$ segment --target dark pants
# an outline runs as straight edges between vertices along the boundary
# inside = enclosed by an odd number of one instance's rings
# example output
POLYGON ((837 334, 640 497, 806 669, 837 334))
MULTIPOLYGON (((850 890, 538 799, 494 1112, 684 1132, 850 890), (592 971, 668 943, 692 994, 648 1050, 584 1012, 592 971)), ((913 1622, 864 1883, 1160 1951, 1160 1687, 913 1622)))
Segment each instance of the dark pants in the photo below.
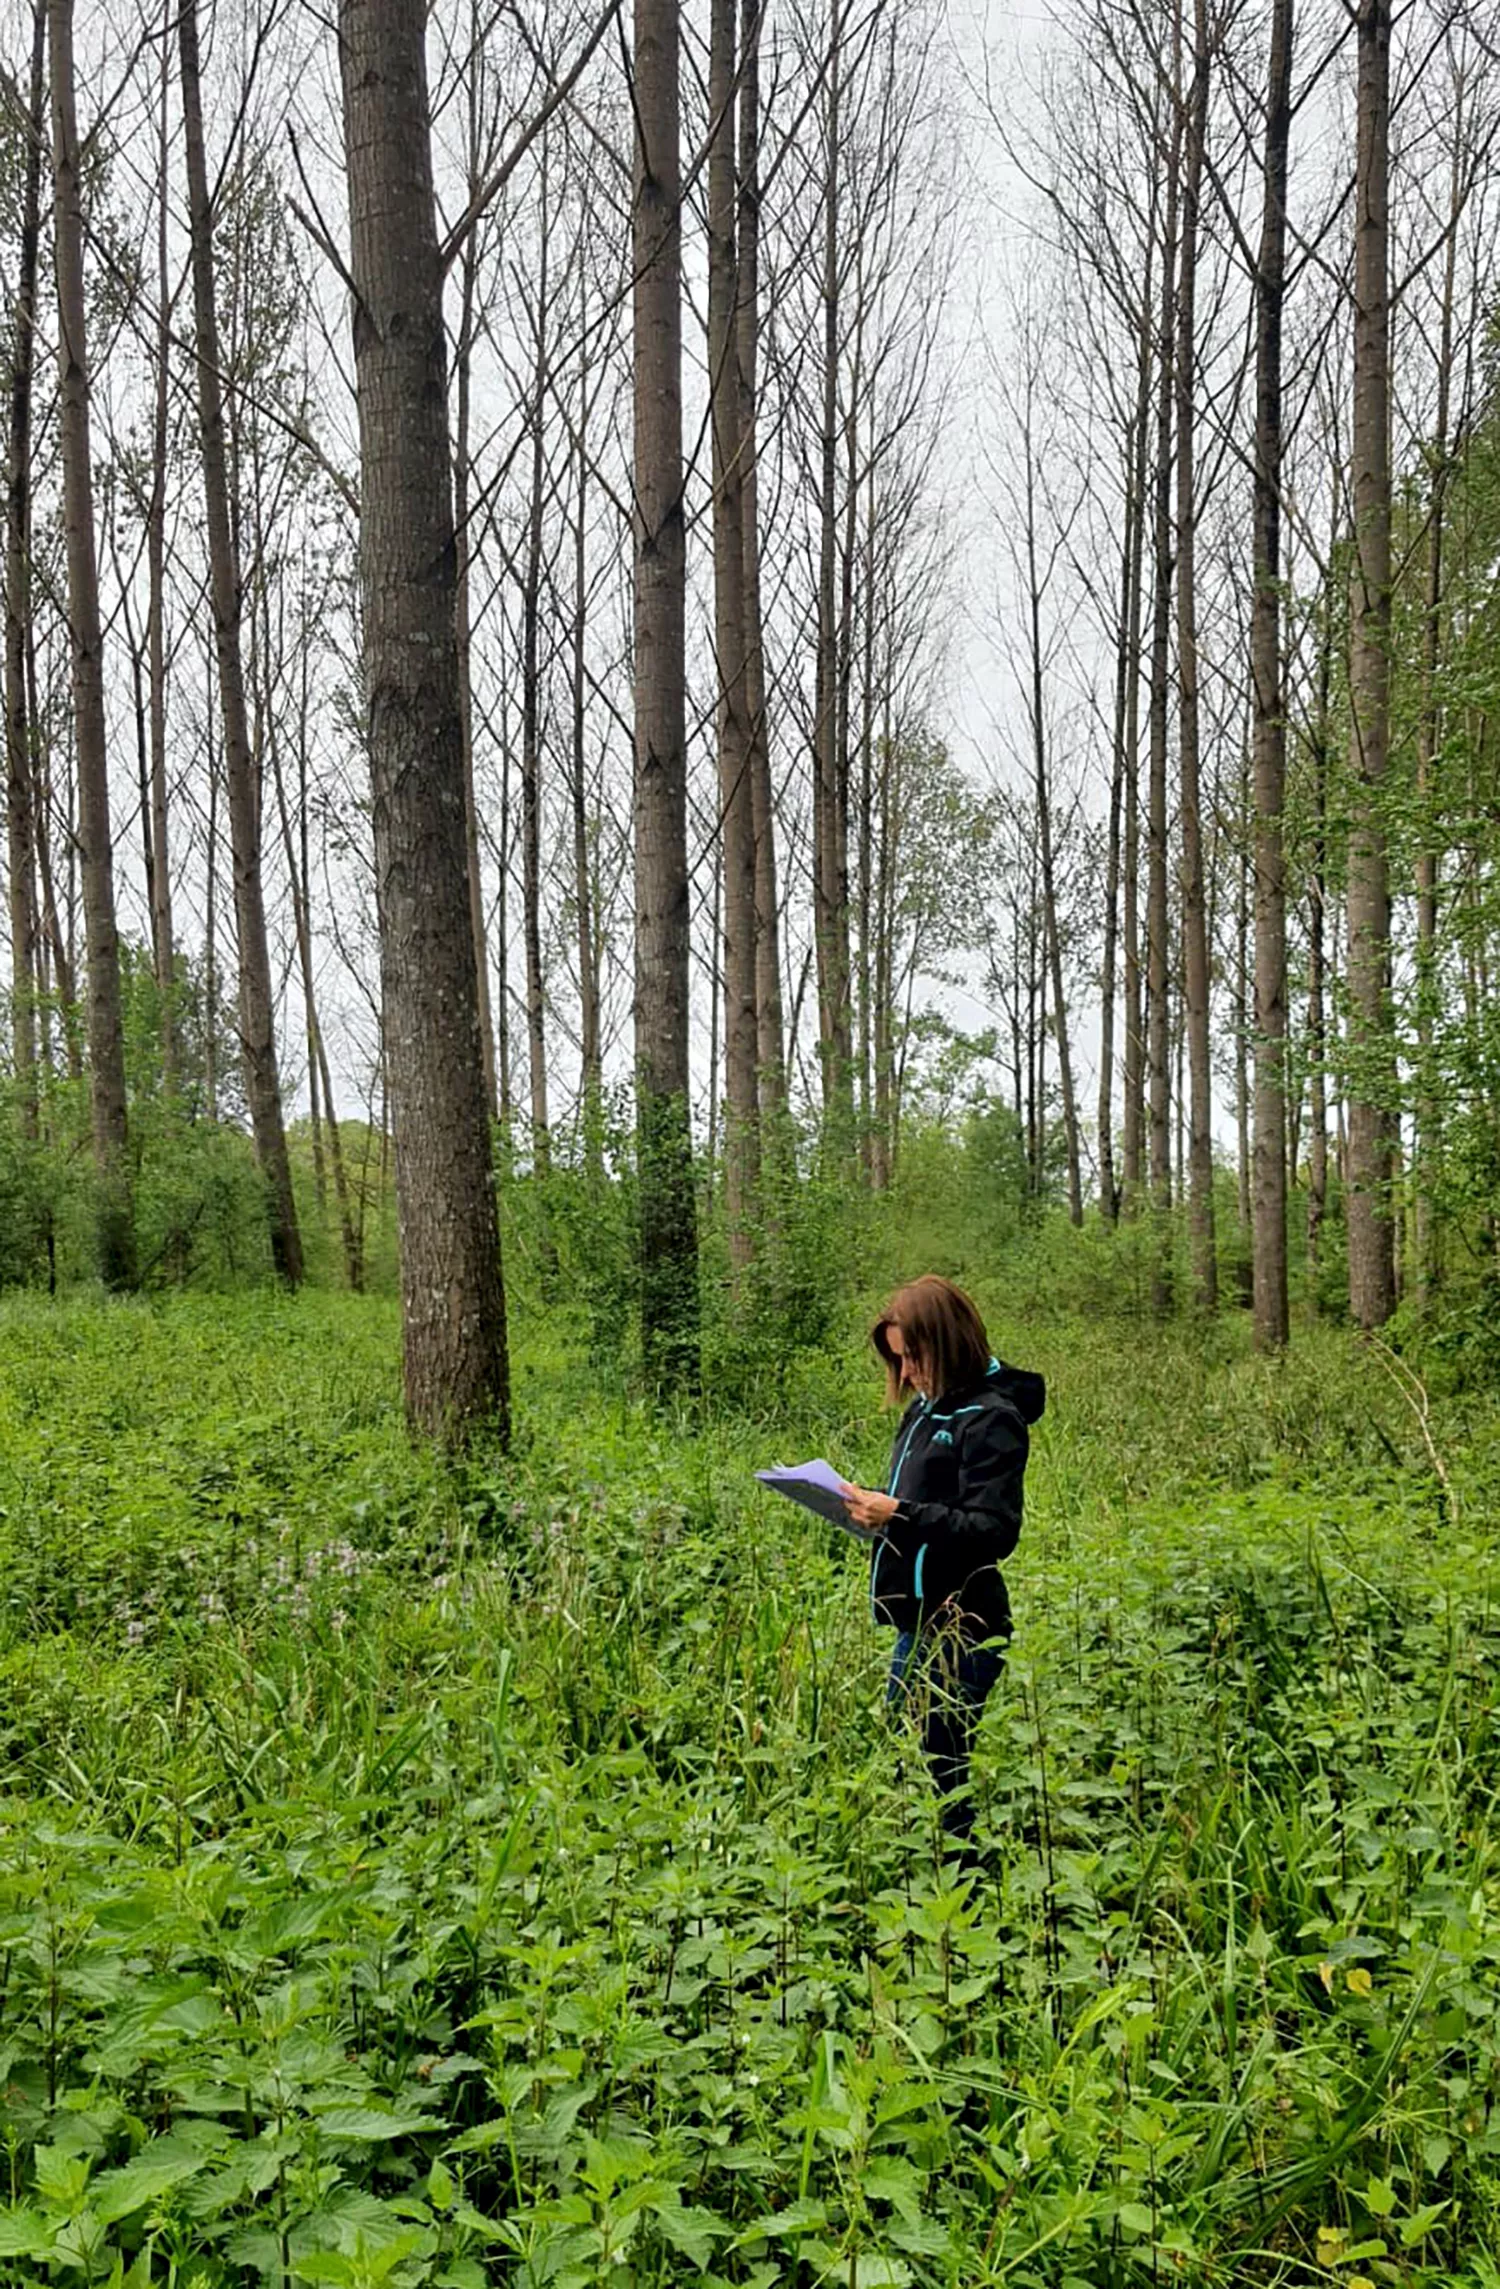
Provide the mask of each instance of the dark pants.
POLYGON ((921 1740, 939 1800, 943 1830, 959 1844, 967 1847, 976 1813, 969 1785, 972 1748, 980 1714, 1003 1665, 1003 1650, 997 1646, 967 1646, 952 1631, 899 1632, 896 1639, 887 1690, 888 1706, 909 1712, 920 1725, 921 1740))

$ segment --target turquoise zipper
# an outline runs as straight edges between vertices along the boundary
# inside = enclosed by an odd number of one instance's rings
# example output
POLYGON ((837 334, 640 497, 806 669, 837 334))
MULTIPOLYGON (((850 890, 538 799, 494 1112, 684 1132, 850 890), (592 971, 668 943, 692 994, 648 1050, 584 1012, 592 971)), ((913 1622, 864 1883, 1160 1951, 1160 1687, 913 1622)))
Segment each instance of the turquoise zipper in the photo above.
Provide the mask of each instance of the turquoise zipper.
MULTIPOLYGON (((892 1496, 896 1493, 902 1468, 916 1431, 925 1415, 930 1411, 930 1403, 924 1400, 909 1429, 895 1461, 887 1490, 892 1496)), ((876 1546, 872 1557, 870 1581, 870 1598, 872 1618, 875 1614, 877 1577, 880 1561, 886 1544, 883 1538, 876 1546)))

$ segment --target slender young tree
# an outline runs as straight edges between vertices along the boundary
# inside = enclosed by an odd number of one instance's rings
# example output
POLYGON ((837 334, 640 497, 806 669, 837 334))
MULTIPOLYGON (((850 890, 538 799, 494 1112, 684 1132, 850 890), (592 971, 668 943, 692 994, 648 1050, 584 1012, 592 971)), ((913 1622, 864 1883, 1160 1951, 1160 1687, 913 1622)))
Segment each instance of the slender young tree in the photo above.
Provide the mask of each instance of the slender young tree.
POLYGON ((1211 60, 1206 0, 1193 0, 1192 77, 1185 111, 1175 383, 1176 459, 1176 574, 1183 1011, 1189 1081, 1187 1201, 1194 1306, 1210 1314, 1218 1305, 1213 1184, 1210 1034, 1210 982, 1202 826, 1195 472, 1199 211, 1205 160, 1211 60))
POLYGON ((1347 871, 1349 1113, 1347 1223, 1351 1315, 1360 1327, 1376 1329, 1390 1317, 1396 1299, 1391 1195, 1395 1052, 1390 1001, 1391 917, 1384 798, 1390 735, 1390 649, 1392 614, 1389 324, 1389 161, 1391 0, 1359 0, 1356 21, 1358 66, 1351 487, 1354 519, 1350 646, 1351 810, 1347 871))
MULTIPOLYGON (((456 620, 464 759, 466 843, 471 924, 475 942, 476 983, 486 1096, 491 1118, 499 1118, 499 1095, 491 1005, 475 779, 471 585, 474 553, 470 513, 472 377, 475 344, 481 236, 477 228, 467 234, 459 251, 460 313, 454 356, 455 432, 454 438, 455 534, 457 551, 456 620)), ((496 155, 485 98, 488 76, 478 0, 470 0, 469 47, 465 77, 465 203, 474 202, 493 169, 496 155)))
POLYGON ((781 919, 777 888, 776 817, 771 771, 759 519, 758 374, 760 315, 760 106, 759 53, 765 0, 742 0, 737 205, 737 297, 735 331, 740 401, 741 510, 745 558, 744 593, 745 705, 750 745, 749 763, 755 867, 755 952, 758 1088, 762 1152, 779 1150, 778 1124, 786 1091, 781 965, 781 919))
POLYGON ((109 1288, 132 1287, 137 1275, 133 1190, 128 1148, 123 1019, 110 818, 102 627, 99 600, 90 432, 90 377, 86 338, 83 204, 74 71, 72 0, 49 0, 56 278, 59 322, 59 411, 78 802, 77 827, 87 955, 87 1006, 92 1136, 98 1184, 98 1250, 101 1275, 109 1288))
POLYGON ((243 592, 226 450, 218 319, 215 300, 214 217, 210 200, 204 139, 196 0, 179 0, 178 23, 194 303, 197 396, 219 689, 224 728, 224 754, 238 951, 238 1000, 243 1069, 257 1159, 264 1184, 273 1260, 280 1278, 293 1287, 302 1281, 303 1259, 284 1125, 274 1029, 274 995, 262 887, 261 800, 246 703, 241 635, 243 592))
POLYGON ((166 515, 170 418, 172 289, 170 271, 170 31, 173 0, 166 0, 161 48, 158 129, 159 182, 156 219, 156 270, 157 316, 154 346, 151 483, 145 506, 148 577, 147 636, 149 707, 148 786, 145 801, 151 862, 149 885, 153 963, 159 998, 163 1075, 169 1091, 176 1086, 177 1061, 174 928, 168 827, 167 754, 166 515))
POLYGON ((475 950, 468 891, 461 714, 455 626, 456 568, 442 283, 433 189, 423 0, 340 0, 339 27, 361 454, 360 553, 363 643, 381 956, 385 1072, 395 1124, 406 1400, 413 1424, 454 1439, 482 1423, 504 1439, 509 1417, 505 1306, 479 1024, 475 950))
MULTIPOLYGON (((544 1184, 551 1172, 551 1140, 547 1080, 546 991, 542 952, 542 810, 541 787, 542 676, 541 649, 544 560, 544 523, 548 488, 546 454, 547 404, 551 380, 551 236, 555 220, 552 206, 549 137, 544 129, 540 144, 538 273, 535 300, 530 315, 533 355, 529 410, 529 468, 525 550, 522 573, 522 664, 521 820, 523 923, 532 1166, 544 1184)), ((550 1262, 553 1251, 549 1240, 543 1249, 550 1262)))
POLYGON ((633 330, 634 348, 634 677, 636 913, 635 992, 643 1358, 648 1382, 659 1394, 695 1385, 698 1372, 698 1261, 689 1110, 689 885, 686 839, 685 542, 682 452, 681 323, 680 12, 677 0, 634 0, 633 330))
POLYGON ((36 824, 33 798, 32 735, 27 687, 27 647, 31 600, 32 389, 35 363, 37 271, 40 236, 41 164, 46 128, 45 0, 35 0, 18 270, 14 308, 10 402, 6 550, 6 802, 12 971, 12 1048, 23 1130, 34 1134, 38 1119, 36 994, 41 963, 36 891, 36 824))
POLYGON ((708 344, 713 498, 714 618, 718 695, 717 734, 723 893, 725 1112, 724 1142, 725 1208, 731 1263, 743 1267, 752 1252, 758 1125, 758 1044, 756 954, 756 857, 752 773, 752 737, 746 690, 746 553, 741 381, 737 351, 736 139, 735 80, 738 0, 710 0, 708 205, 708 344))
POLYGON ((1036 395, 1042 376, 1038 359, 1029 350, 1023 383, 1021 451, 1024 457, 1024 534, 1027 623, 1027 696, 1045 961, 1050 981, 1053 1028, 1056 1040, 1067 1166, 1069 1214, 1074 1226, 1083 1223, 1083 1204, 1080 1145, 1062 964, 1045 694, 1046 657, 1042 621, 1044 600, 1066 535, 1055 534, 1046 561, 1039 532, 1038 447, 1034 420, 1036 395))
POLYGON ((1440 1226, 1433 1199, 1433 1177, 1441 1149, 1442 1095, 1436 1072, 1435 1035, 1440 1011, 1438 778, 1445 719, 1443 649, 1448 499, 1455 461, 1453 433, 1457 263, 1460 225, 1476 170, 1468 118, 1469 94, 1466 56, 1461 50, 1454 63, 1448 206, 1436 354, 1436 406, 1430 450, 1431 467, 1421 638, 1421 703, 1417 733, 1418 849, 1416 863, 1416 1077, 1413 1248, 1414 1289, 1419 1310, 1427 1311, 1438 1283, 1440 1226))
POLYGON ((1152 1279, 1153 1309, 1164 1315, 1171 1303, 1171 1077, 1169 1027, 1169 947, 1167 762, 1169 653, 1173 569, 1172 470, 1174 331, 1182 130, 1179 71, 1174 71, 1161 251, 1154 460, 1152 482, 1153 599, 1150 659, 1146 1007, 1146 1052, 1149 1122, 1149 1181, 1156 1232, 1152 1279))
POLYGON ((588 552, 589 428, 592 399, 589 363, 580 358, 575 466, 575 512, 573 528, 573 583, 571 645, 570 803, 580 1014, 581 1099, 585 1147, 590 1165, 598 1174, 602 1163, 603 1061, 600 955, 592 847, 587 800, 588 675, 586 643, 589 607, 588 552))
POLYGON ((1286 265, 1286 210, 1294 28, 1292 0, 1272 0, 1264 147, 1262 224, 1255 278, 1256 420, 1253 486, 1253 587, 1251 633, 1254 904, 1254 1080, 1252 1198, 1253 1311, 1255 1343, 1260 1350, 1278 1351, 1288 1340, 1286 1124, 1284 1085, 1286 1038, 1286 892, 1283 824, 1286 783, 1286 743, 1281 640, 1282 320, 1286 265))
POLYGON ((839 520, 838 458, 840 445, 839 380, 843 345, 841 305, 845 256, 840 233, 847 0, 831 0, 823 112, 824 169, 822 227, 822 337, 821 418, 818 445, 818 563, 816 679, 813 733, 813 895, 825 1144, 836 1164, 846 1164, 854 1139, 848 897, 847 790, 840 740, 840 697, 838 556, 839 520))

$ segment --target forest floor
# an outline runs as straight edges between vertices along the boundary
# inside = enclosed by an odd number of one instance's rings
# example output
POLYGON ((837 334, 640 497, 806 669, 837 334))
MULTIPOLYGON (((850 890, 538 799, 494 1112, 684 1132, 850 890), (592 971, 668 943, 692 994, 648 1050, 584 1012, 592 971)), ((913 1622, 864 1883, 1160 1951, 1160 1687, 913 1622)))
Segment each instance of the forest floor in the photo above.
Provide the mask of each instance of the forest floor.
POLYGON ((1050 1379, 1011 1582, 1018 1636, 982 1727, 976 1770, 992 1873, 968 1884, 944 1869, 920 1758, 883 1709, 883 1659, 853 1545, 754 1486, 755 1465, 815 1453, 878 1483, 890 1434, 868 1353, 789 1360, 774 1410, 653 1422, 558 1340, 521 1330, 516 1456, 444 1467, 405 1441, 392 1304, 310 1294, 128 1304, 0 1302, 0 2210, 0 2283, 191 2283, 756 2285, 1458 2284, 1500 2289, 1500 1737, 1494 1404, 1403 1389, 1395 1361, 1316 1329, 1276 1368, 1246 1357, 1242 1327, 1169 1333, 1057 1317, 1015 1348, 1050 1379))

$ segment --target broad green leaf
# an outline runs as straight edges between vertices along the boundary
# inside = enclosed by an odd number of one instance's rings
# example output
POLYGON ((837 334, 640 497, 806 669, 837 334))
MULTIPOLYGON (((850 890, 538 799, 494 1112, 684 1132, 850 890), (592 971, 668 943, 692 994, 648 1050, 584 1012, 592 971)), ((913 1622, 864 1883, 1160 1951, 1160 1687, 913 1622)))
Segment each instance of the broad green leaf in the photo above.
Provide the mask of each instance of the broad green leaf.
POLYGON ((1409 2249, 1425 2238, 1440 2217, 1453 2205, 1448 2201, 1442 2201, 1422 2207, 1400 2224, 1398 2230, 1399 2238, 1403 2247, 1409 2249))
POLYGON ((715 2240, 726 2238, 731 2230, 723 2221, 704 2208, 687 2206, 675 2201, 661 2200, 651 2205, 663 2233, 672 2246, 700 2266, 708 2264, 715 2240))
POLYGON ((37 2211, 27 2208, 0 2208, 0 2257, 43 2257, 53 2248, 55 2236, 54 2230, 37 2211))
POLYGON ((70 2217, 81 2207, 86 2194, 91 2165, 90 2157, 64 2152, 59 2146, 37 2146, 34 2158, 37 2189, 50 2206, 70 2217))
POLYGON ((106 2224, 114 2222, 150 2205, 166 2192, 204 2167, 204 2157, 179 2153, 156 2161, 144 2156, 100 2176, 94 2183, 91 2199, 95 2211, 106 2224))
POLYGON ((434 2117, 421 2113, 386 2111, 373 2107, 352 2105, 328 2108, 314 2118, 320 2131, 328 2137, 359 2142, 376 2142, 420 2134, 442 2126, 434 2117))

